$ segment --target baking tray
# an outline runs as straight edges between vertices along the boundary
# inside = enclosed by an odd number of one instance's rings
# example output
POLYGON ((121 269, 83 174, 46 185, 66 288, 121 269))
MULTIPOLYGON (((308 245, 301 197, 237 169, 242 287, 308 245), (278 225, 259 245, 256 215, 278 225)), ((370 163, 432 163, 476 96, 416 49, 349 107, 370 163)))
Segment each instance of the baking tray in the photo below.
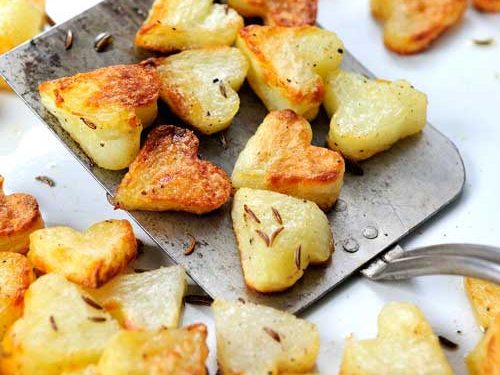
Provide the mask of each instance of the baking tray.
MULTIPOLYGON (((336 249, 331 260, 326 266, 309 268, 302 279, 288 291, 272 295, 263 295, 250 291, 245 287, 230 217, 230 202, 218 211, 202 216, 180 213, 131 212, 131 216, 175 262, 184 266, 191 277, 211 296, 232 299, 241 298, 292 312, 300 312, 345 280, 356 271, 445 207, 461 194, 465 178, 464 167, 459 153, 453 144, 429 124, 421 134, 401 141, 389 150, 362 163, 363 175, 347 173, 339 202, 328 215, 334 235, 336 249), (191 239, 191 234, 197 239, 198 245, 194 253, 188 256, 183 254, 191 239)), ((93 164, 53 117, 41 105, 37 87, 41 82, 110 65, 136 63, 151 55, 134 47, 133 38, 154 0, 106 0, 76 17, 47 31, 33 40, 0 57, 0 73, 33 111, 67 147, 89 173, 93 175, 109 195, 113 194, 124 173, 103 170, 93 164), (115 40, 105 52, 97 53, 93 47, 95 37, 103 31, 110 32, 115 40), (72 30, 74 37, 72 49, 64 50, 64 43, 67 30, 72 30)), ((200 136, 200 152, 203 158, 213 161, 230 173, 238 155, 268 112, 248 86, 244 85, 240 92, 241 109, 226 133, 228 144, 227 150, 222 146, 219 135, 200 136)), ((329 122, 322 110, 319 116, 312 124, 315 144, 324 146, 329 122)), ((374 76, 346 51, 343 67, 348 70, 374 76)), ((162 123, 181 124, 171 116, 165 106, 160 106, 162 123)))

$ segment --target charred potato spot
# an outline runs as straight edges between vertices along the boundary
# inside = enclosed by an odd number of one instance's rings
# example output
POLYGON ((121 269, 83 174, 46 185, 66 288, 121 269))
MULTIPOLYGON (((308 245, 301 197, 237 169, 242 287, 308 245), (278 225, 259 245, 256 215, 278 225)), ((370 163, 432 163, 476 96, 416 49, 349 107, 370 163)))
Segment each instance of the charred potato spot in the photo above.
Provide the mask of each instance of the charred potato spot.
POLYGON ((291 314, 263 306, 247 303, 216 300, 212 306, 215 318, 217 345, 217 357, 220 369, 223 375, 240 374, 260 374, 305 373, 313 368, 318 355, 320 342, 318 330, 314 324, 297 318, 291 314))
POLYGON ((428 48, 432 42, 445 32, 449 28, 460 21, 467 6, 468 2, 463 0, 371 0, 372 15, 384 23, 384 40, 386 47, 395 52, 404 55, 418 53, 428 48))
POLYGON ((69 280, 85 287, 96 288, 102 285, 124 269, 137 256, 137 242, 131 224, 125 220, 108 220, 93 225, 81 233, 68 227, 52 227, 36 231, 30 237, 30 250, 27 256, 36 269, 44 273, 58 273, 64 276, 69 280))
POLYGON ((500 314, 497 314, 491 323, 486 333, 476 347, 466 358, 466 362, 470 375, 495 375, 500 373, 500 314))
POLYGON ((500 285, 478 279, 466 278, 464 283, 466 292, 475 314, 477 320, 482 327, 486 330, 495 321, 496 316, 500 315, 500 285))
POLYGON ((341 64, 343 56, 343 45, 334 33, 312 26, 292 27, 264 26, 253 25, 242 28, 237 39, 237 46, 247 57, 250 63, 247 79, 254 92, 259 96, 269 111, 290 109, 310 120, 315 119, 324 96, 324 84, 323 80, 329 72, 336 70, 341 64))
POLYGON ((137 33, 135 40, 137 46, 147 49, 165 52, 220 45, 233 45, 238 30, 243 26, 243 19, 236 11, 223 4, 214 4, 212 0, 156 0, 153 5, 148 17, 137 33))
POLYGON ((291 110, 273 111, 264 120, 238 157, 232 175, 233 187, 238 188, 246 187, 256 189, 270 190, 315 202, 324 210, 329 209, 337 199, 342 186, 345 166, 342 157, 336 152, 323 148, 311 145, 312 131, 309 123, 291 110))
POLYGON ((328 219, 315 203, 306 201, 270 191, 243 188, 238 190, 234 198, 232 212, 233 227, 236 235, 245 281, 250 288, 259 292, 267 293, 285 290, 295 284, 297 280, 301 278, 309 264, 322 264, 329 260, 333 250, 333 240, 328 219))
POLYGON ((199 144, 198 138, 191 131, 173 126, 165 125, 156 128, 150 133, 141 151, 120 184, 115 197, 117 207, 128 210, 171 211, 184 211, 199 214, 207 213, 219 208, 229 199, 232 189, 230 181, 226 173, 221 169, 208 161, 200 160, 197 155, 199 144))

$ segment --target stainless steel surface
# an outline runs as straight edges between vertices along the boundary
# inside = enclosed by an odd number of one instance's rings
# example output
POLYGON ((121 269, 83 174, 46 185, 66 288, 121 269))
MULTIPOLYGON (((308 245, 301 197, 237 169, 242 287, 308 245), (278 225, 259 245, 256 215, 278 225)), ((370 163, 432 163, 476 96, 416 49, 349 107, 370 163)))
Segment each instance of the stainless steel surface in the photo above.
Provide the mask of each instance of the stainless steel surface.
MULTIPOLYGON (((185 266, 190 276, 211 295, 234 299, 239 297, 294 312, 301 311, 333 288, 361 267, 454 200, 462 190, 465 176, 462 161, 459 154, 451 142, 430 125, 422 134, 400 142, 388 151, 377 156, 362 164, 364 176, 347 175, 341 196, 343 204, 329 213, 335 240, 336 250, 330 263, 324 267, 310 268, 302 279, 289 291, 271 296, 260 295, 245 289, 229 214, 230 204, 211 214, 200 217, 182 213, 155 213, 135 212, 130 214, 174 261, 185 266), (190 241, 189 232, 200 242, 195 252, 188 257, 182 253, 190 241), (343 246, 350 238, 360 245, 355 254, 344 251, 343 246), (376 228, 379 234, 375 239, 364 238, 363 231, 369 226, 376 228)), ((37 89, 39 82, 115 64, 136 62, 148 57, 147 53, 136 49, 131 41, 153 0, 107 0, 75 18, 48 31, 32 42, 22 46, 0 58, 0 72, 34 112, 41 118, 107 191, 112 195, 124 172, 106 171, 94 166, 77 145, 50 115, 41 106, 37 89), (105 30, 113 35, 113 44, 104 52, 98 53, 93 49, 94 38, 105 30), (73 31, 74 40, 71 50, 63 49, 68 28, 73 31)), ((200 136, 202 156, 231 172, 237 156, 266 114, 266 110, 248 87, 244 86, 240 92, 241 108, 227 134, 229 148, 224 150, 217 136, 200 136)), ((329 122, 323 112, 313 123, 314 144, 324 145, 329 122)), ((369 72, 346 52, 344 68, 372 76, 369 72)), ((180 123, 162 106, 162 123, 180 123)))
POLYGON ((440 274, 460 275, 479 278, 500 284, 500 248, 491 246, 472 244, 442 244, 440 245, 428 246, 407 251, 398 246, 386 256, 376 261, 362 271, 363 275, 373 280, 395 280, 406 279, 418 276, 440 274))

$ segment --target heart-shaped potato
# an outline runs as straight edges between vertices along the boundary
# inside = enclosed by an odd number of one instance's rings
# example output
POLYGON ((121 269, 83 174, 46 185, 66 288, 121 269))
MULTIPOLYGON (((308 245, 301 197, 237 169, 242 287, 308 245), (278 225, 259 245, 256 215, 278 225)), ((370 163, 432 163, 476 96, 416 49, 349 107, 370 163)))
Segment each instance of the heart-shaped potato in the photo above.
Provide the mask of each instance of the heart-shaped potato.
POLYGON ((60 375, 61 373, 78 370, 98 361, 110 337, 120 330, 118 323, 112 319, 110 315, 102 309, 97 307, 92 298, 76 285, 66 280, 63 276, 56 274, 49 274, 41 277, 30 286, 25 295, 25 307, 23 317, 14 323, 8 331, 2 343, 2 354, 0 365, 2 374, 29 375, 60 375))
POLYGON ((384 23, 384 42, 387 48, 402 55, 418 53, 428 48, 432 42, 445 32, 449 28, 460 21, 468 5, 468 0, 371 0, 371 7, 373 16, 384 23))
POLYGON ((497 314, 495 318, 491 323, 486 333, 474 350, 466 356, 466 362, 470 375, 496 375, 500 374, 500 314, 497 314))
POLYGON ((479 10, 485 12, 500 12, 500 0, 474 0, 474 6, 479 10))
POLYGON ((246 17, 261 17, 266 25, 287 26, 287 27, 309 25, 315 25, 317 13, 317 0, 229 0, 228 4, 242 15, 246 17))
POLYGON ((341 152, 344 157, 353 160, 363 160, 389 148, 399 140, 419 132, 425 127, 427 115, 427 100, 426 95, 414 89, 407 81, 396 81, 372 80, 361 75, 343 71, 338 71, 330 75, 327 79, 324 106, 331 118, 330 129, 327 140, 331 149, 341 152))
POLYGON ((129 169, 119 186, 115 198, 116 207, 128 210, 169 211, 184 211, 199 214, 210 212, 222 206, 229 198, 232 190, 231 183, 227 175, 222 169, 207 161, 199 160, 198 155, 199 140, 192 131, 169 125, 163 125, 152 130, 138 156, 129 169))
POLYGON ((22 315, 23 309, 24 293, 35 279, 35 275, 32 266, 24 255, 10 252, 0 252, 0 339, 3 337, 8 327, 18 319, 22 315))
POLYGON ((24 253, 28 251, 29 245, 29 237, 32 232, 44 227, 44 223, 36 199, 32 196, 27 194, 17 193, 9 195, 5 195, 3 189, 4 178, 0 175, 0 252, 6 251, 24 253))
POLYGON ((237 47, 248 57, 250 64, 247 79, 254 92, 259 96, 269 111, 290 109, 310 120, 316 117, 324 96, 324 84, 323 80, 329 72, 336 70, 341 64, 344 52, 342 43, 334 33, 314 26, 288 27, 249 25, 241 30, 237 39, 237 47))
POLYGON ((141 131, 154 121, 157 115, 157 103, 160 87, 160 81, 155 69, 147 64, 121 65, 106 67, 93 71, 42 83, 39 87, 42 104, 58 119, 60 124, 99 167, 112 170, 119 170, 128 167, 139 151, 141 131))
POLYGON ((237 48, 219 46, 181 52, 166 58, 153 60, 162 82, 160 96, 169 106, 172 111, 185 122, 189 124, 204 134, 211 134, 222 130, 228 127, 239 109, 240 101, 237 92, 245 80, 248 68, 248 63, 245 57, 237 48))
POLYGON ((407 303, 390 303, 384 307, 378 318, 378 335, 376 339, 360 340, 349 338, 345 348, 341 368, 340 375, 416 375, 454 375, 441 348, 438 338, 433 332, 431 327, 418 307, 407 303))
POLYGON ((466 292, 468 296, 478 322, 484 329, 488 329, 491 324, 495 321, 496 316, 500 316, 500 285, 494 284, 494 283, 478 279, 469 278, 465 278, 464 284, 466 292))
POLYGON ((137 256, 137 242, 131 224, 126 220, 108 220, 93 225, 83 232, 79 232, 69 227, 52 227, 39 230, 30 235, 30 250, 28 254, 28 258, 36 269, 44 273, 57 273, 63 275, 69 280, 85 287, 96 288, 102 285, 124 269, 137 256))
POLYGON ((316 326, 291 314, 268 307, 250 303, 232 302, 217 299, 212 305, 215 320, 217 344, 217 355, 218 363, 223 375, 244 374, 259 375, 263 374, 276 375, 286 373, 297 374, 307 372, 314 367, 319 351, 320 342, 319 333, 316 326))
POLYGON ((343 158, 336 152, 324 148, 311 145, 312 131, 309 123, 291 110, 270 112, 266 117, 237 159, 232 176, 232 181, 235 188, 247 187, 257 189, 271 190, 315 202, 324 210, 329 209, 337 199, 342 186, 345 166, 343 158))
POLYGON ((232 215, 233 225, 238 244, 245 281, 250 288, 260 292, 275 292, 284 290, 294 285, 297 280, 301 278, 309 264, 321 264, 329 260, 333 250, 333 240, 328 219, 322 210, 314 203, 271 191, 242 188, 237 191, 233 201, 232 215))
POLYGON ((148 17, 137 33, 135 40, 136 45, 143 48, 163 52, 167 52, 219 45, 232 45, 236 38, 236 34, 243 25, 243 19, 236 11, 230 8, 225 4, 214 4, 214 0, 156 0, 153 5, 148 17))

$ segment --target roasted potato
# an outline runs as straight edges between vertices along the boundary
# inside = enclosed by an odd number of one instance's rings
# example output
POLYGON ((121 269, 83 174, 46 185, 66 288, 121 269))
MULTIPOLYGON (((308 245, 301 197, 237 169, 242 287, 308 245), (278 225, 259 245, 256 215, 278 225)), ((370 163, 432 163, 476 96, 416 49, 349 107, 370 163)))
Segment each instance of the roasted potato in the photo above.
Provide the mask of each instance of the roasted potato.
POLYGON ((217 356, 219 367, 223 375, 234 375, 238 374, 253 375, 275 375, 287 372, 297 374, 307 372, 314 367, 319 351, 320 342, 318 330, 315 325, 292 315, 269 307, 256 305, 251 303, 231 302, 217 299, 212 305, 215 320, 217 344, 217 356))
POLYGON ((495 318, 491 323, 485 335, 476 347, 466 358, 466 362, 470 375, 496 375, 500 374, 500 314, 497 314, 495 318))
POLYGON ((162 329, 155 331, 144 331, 140 332, 122 331, 113 336, 106 348, 99 362, 100 375, 172 375, 176 374, 205 375, 205 364, 208 353, 208 349, 206 345, 207 330, 204 324, 195 324, 181 329, 162 329))
POLYGON ((101 375, 99 372, 97 365, 93 364, 86 367, 75 370, 66 371, 60 374, 63 375, 101 375))
POLYGON ((106 309, 124 328, 133 330, 148 329, 155 329, 163 327, 173 328, 178 326, 186 284, 186 277, 184 269, 180 266, 174 266, 141 273, 119 275, 104 286, 96 290, 89 291, 98 303, 106 309))
POLYGON ((119 326, 106 311, 95 307, 95 302, 76 285, 66 280, 62 275, 50 274, 41 277, 30 286, 25 295, 25 307, 23 317, 14 323, 7 332, 2 343, 2 356, 0 362, 1 373, 7 375, 60 375, 61 373, 83 369, 89 365, 98 361, 109 338, 119 330, 119 326))
POLYGON ((44 227, 44 223, 39 208, 36 198, 28 194, 16 193, 9 195, 5 195, 3 189, 4 178, 0 175, 0 252, 10 251, 9 252, 27 253, 29 246, 29 237, 32 232, 44 227))
POLYGON ((474 0, 474 6, 479 10, 485 12, 500 12, 500 0, 474 0))
POLYGON ((242 15, 246 17, 261 17, 266 25, 287 26, 294 26, 315 25, 317 13, 317 0, 229 0, 228 4, 242 15))
POLYGON ((277 110, 290 109, 309 120, 315 119, 324 97, 324 84, 323 80, 329 72, 337 69, 341 65, 343 54, 343 44, 334 33, 314 26, 292 27, 264 26, 252 25, 241 29, 237 39, 237 46, 249 58, 250 65, 247 78, 250 85, 263 102, 269 111, 277 110))
POLYGON ((453 375, 453 373, 440 346, 438 338, 433 332, 431 327, 418 307, 407 303, 390 303, 384 307, 378 318, 378 335, 376 339, 360 340, 349 338, 344 351, 340 375, 453 375))
POLYGON ((331 149, 341 152, 346 158, 353 160, 363 160, 389 148, 399 140, 419 132, 425 127, 427 115, 427 100, 426 95, 414 89, 407 81, 396 81, 372 80, 361 75, 343 71, 339 71, 330 75, 327 79, 324 106, 331 119, 330 129, 327 140, 331 149))
POLYGON ((250 288, 260 292, 273 292, 285 290, 295 284, 297 280, 301 278, 309 264, 320 264, 326 262, 331 256, 333 249, 333 240, 328 219, 315 203, 299 199, 271 191, 242 188, 237 191, 233 201, 232 215, 233 225, 238 244, 245 281, 250 288))
POLYGON ((236 11, 223 4, 213 4, 213 0, 156 0, 146 20, 137 33, 135 40, 136 45, 143 48, 162 52, 166 52, 219 45, 232 45, 240 28, 243 27, 243 19, 236 11))
POLYGON ((32 267, 24 255, 8 252, 0 252, 0 339, 3 337, 7 329, 22 315, 24 302, 24 295, 30 284, 34 281, 35 277, 32 267))
POLYGON ((247 187, 257 189, 270 190, 315 202, 324 210, 329 209, 337 199, 342 186, 345 166, 343 159, 338 153, 324 148, 311 145, 312 131, 309 123, 291 110, 270 112, 257 130, 254 136, 250 138, 237 160, 232 175, 233 187, 238 188, 247 187))
POLYGON ((405 55, 417 53, 427 49, 431 44, 435 40, 449 28, 460 21, 468 5, 468 0, 371 0, 371 7, 373 16, 383 22, 384 26, 384 43, 387 48, 397 53, 405 55))
POLYGON ((239 109, 240 101, 237 91, 244 82, 248 68, 248 63, 246 59, 238 49, 224 46, 187 51, 162 59, 154 60, 162 83, 160 96, 177 116, 204 134, 211 134, 222 130, 228 127, 239 109))
POLYGON ((115 197, 116 207, 129 210, 166 211, 172 210, 189 212, 199 214, 210 212, 220 207, 229 199, 232 189, 230 181, 226 173, 218 167, 207 161, 199 160, 198 155, 199 140, 191 131, 174 126, 164 125, 152 130, 139 154, 120 184, 115 197))
POLYGON ((52 227, 39 230, 30 235, 30 250, 27 256, 36 269, 44 273, 54 272, 63 275, 69 280, 85 287, 96 288, 104 284, 125 268, 137 256, 137 242, 131 224, 126 220, 107 220, 93 225, 83 232, 79 232, 69 227, 52 227))
POLYGON ((470 278, 465 278, 464 283, 466 292, 471 304, 478 322, 485 330, 494 322, 497 315, 500 315, 500 285, 482 280, 470 278))
POLYGON ((42 103, 59 121, 61 125, 82 148, 89 157, 100 167, 112 170, 119 170, 127 167, 137 155, 140 147, 140 138, 142 130, 153 122, 157 115, 157 100, 159 96, 160 81, 155 69, 147 64, 139 65, 120 65, 103 68, 90 72, 42 83, 39 87, 42 103))

